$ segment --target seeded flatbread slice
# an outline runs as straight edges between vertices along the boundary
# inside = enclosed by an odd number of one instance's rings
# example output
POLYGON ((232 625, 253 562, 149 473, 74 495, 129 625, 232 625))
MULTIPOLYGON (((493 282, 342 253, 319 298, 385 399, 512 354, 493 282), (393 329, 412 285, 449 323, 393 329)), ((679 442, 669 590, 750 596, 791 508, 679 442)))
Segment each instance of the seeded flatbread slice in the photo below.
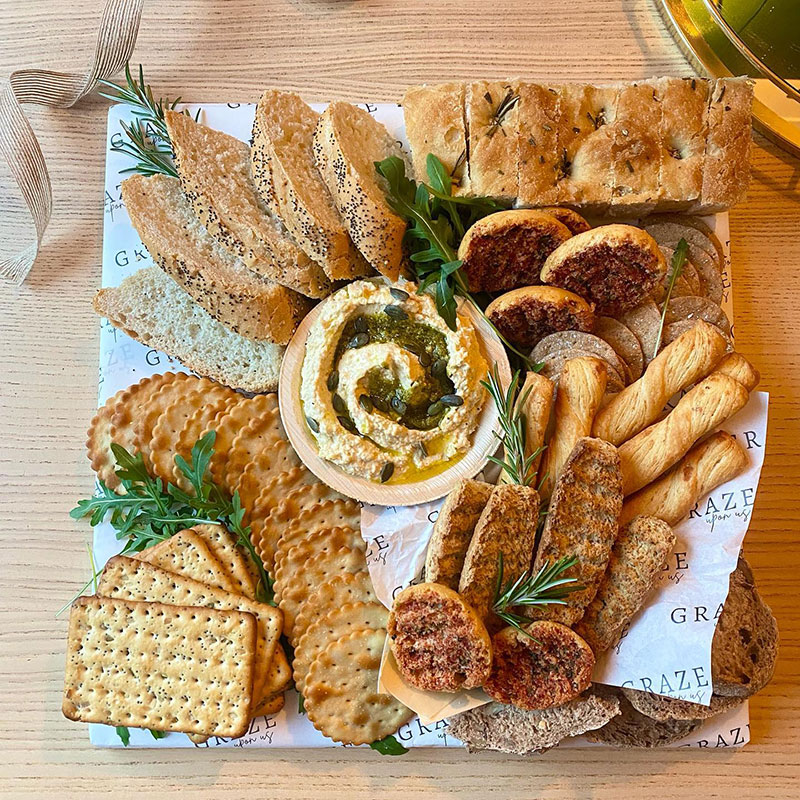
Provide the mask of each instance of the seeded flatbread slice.
POLYGON ((245 468, 260 456, 263 451, 272 449, 280 440, 286 440, 286 435, 281 421, 278 406, 268 411, 264 411, 252 417, 234 438, 227 455, 225 474, 225 483, 229 491, 233 492, 245 468))
POLYGON ((295 467, 277 476, 262 489, 251 513, 251 541, 262 560, 266 569, 274 576, 275 566, 275 549, 279 540, 285 529, 307 509, 325 501, 346 498, 317 479, 306 467, 295 467))
POLYGON ((637 307, 615 317, 628 327, 637 337, 642 349, 645 367, 653 357, 657 343, 660 326, 661 316, 658 306, 650 299, 637 307))
POLYGON ((396 732, 401 725, 413 717, 414 713, 390 695, 377 692, 378 673, 386 635, 384 630, 362 630, 348 635, 330 644, 311 665, 306 681, 305 708, 309 719, 316 728, 333 740, 347 744, 364 744, 376 741, 396 732))
POLYGON ((187 529, 177 533, 168 539, 136 554, 136 558, 173 573, 231 592, 236 592, 238 587, 221 563, 216 559, 207 543, 192 529, 187 529))
POLYGON ((701 319, 719 328, 730 337, 731 329, 730 322, 722 308, 717 304, 705 297, 697 296, 687 296, 683 297, 675 297, 669 301, 665 318, 666 325, 683 320, 694 320, 701 319))
POLYGON ((544 361, 550 356, 557 355, 561 352, 571 350, 579 350, 591 355, 596 355, 609 363, 624 380, 628 380, 628 367, 616 352, 612 346, 597 335, 580 331, 562 331, 550 335, 541 340, 531 353, 533 360, 538 361, 544 361))
POLYGON ((275 581, 275 595, 284 616, 284 630, 291 641, 293 637, 294 620, 304 604, 319 585, 333 577, 345 573, 354 573, 366 570, 366 562, 364 554, 360 549, 342 548, 334 552, 319 552, 305 563, 302 570, 285 576, 285 584, 275 581))
POLYGON ((297 642, 293 673, 295 684, 300 692, 305 688, 304 682, 311 664, 329 644, 355 631, 368 629, 372 630, 385 629, 388 617, 388 611, 382 604, 375 602, 365 603, 364 602, 346 604, 340 607, 329 609, 325 616, 313 623, 297 642))
POLYGON ((165 731, 236 737, 246 732, 252 706, 256 647, 256 620, 252 614, 237 611, 137 602, 93 596, 77 598, 70 613, 64 698, 62 705, 63 715, 72 720, 165 731))
POLYGON ((193 529, 204 541, 209 547, 213 555, 222 565, 234 583, 236 593, 251 599, 255 599, 258 582, 257 572, 249 562, 247 554, 237 543, 236 536, 222 526, 209 524, 195 525, 193 529))
POLYGON ((370 576, 367 571, 352 573, 347 573, 335 576, 318 587, 303 605, 294 622, 294 638, 299 641, 308 628, 330 609, 338 608, 347 604, 360 602, 367 603, 378 602, 370 576))
POLYGON ((279 475, 294 468, 303 466, 299 457, 287 439, 276 439, 269 448, 261 450, 242 472, 234 488, 239 494, 242 506, 246 511, 246 517, 247 521, 261 492, 266 485, 270 483, 279 475))
POLYGON ((638 712, 658 721, 681 720, 688 721, 702 719, 706 719, 734 708, 744 703, 744 698, 724 697, 717 695, 713 695, 708 706, 673 698, 627 688, 621 688, 625 697, 638 712))
POLYGON ((598 317, 595 322, 593 333, 611 346, 628 367, 631 380, 635 381, 642 375, 644 367, 644 358, 640 342, 632 330, 620 321, 610 317, 598 317))
POLYGON ((225 611, 235 610, 248 612, 255 615, 258 627, 257 648, 253 690, 256 702, 262 698, 268 670, 281 633, 282 620, 280 611, 274 607, 171 573, 147 563, 123 556, 116 556, 108 561, 98 583, 98 594, 121 599, 165 603, 171 605, 192 605, 215 608, 225 611))
POLYGON ((230 408, 228 412, 216 421, 216 429, 215 452, 210 463, 210 471, 215 482, 221 486, 227 485, 225 476, 229 452, 235 439, 243 428, 249 424, 252 419, 262 414, 271 414, 278 406, 277 395, 273 393, 256 395, 251 398, 244 398, 230 408))

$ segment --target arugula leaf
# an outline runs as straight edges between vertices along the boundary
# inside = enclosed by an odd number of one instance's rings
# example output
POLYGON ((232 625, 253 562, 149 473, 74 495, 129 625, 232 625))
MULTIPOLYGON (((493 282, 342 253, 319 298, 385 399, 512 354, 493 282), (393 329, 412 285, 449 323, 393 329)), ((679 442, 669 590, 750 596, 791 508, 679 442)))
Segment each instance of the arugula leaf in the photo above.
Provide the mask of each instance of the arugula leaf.
POLYGON ((382 739, 370 743, 369 747, 383 755, 397 756, 406 754, 409 750, 399 743, 393 735, 388 735, 382 739))
POLYGON ((661 317, 655 346, 652 358, 657 356, 660 348, 668 305, 674 289, 675 283, 682 273, 688 253, 688 244, 684 238, 681 238, 676 247, 671 260, 671 270, 667 290, 663 301, 661 317))
POLYGON ((250 527, 244 525, 244 512, 237 491, 231 498, 208 477, 208 466, 213 455, 216 433, 212 429, 192 446, 190 463, 178 455, 174 460, 191 488, 187 491, 172 483, 163 484, 161 480, 150 475, 140 452, 133 456, 117 444, 110 445, 117 464, 115 472, 127 494, 118 495, 101 481, 99 495, 80 501, 69 513, 75 520, 89 516, 93 526, 108 518, 119 540, 126 540, 122 553, 137 552, 167 539, 179 531, 197 524, 221 524, 235 535, 238 543, 247 553, 259 570, 258 599, 271 604, 274 600, 272 583, 250 539, 250 527))
POLYGON ((165 732, 149 729, 148 729, 153 739, 158 740, 165 738, 166 734, 165 732))
POLYGON ((304 703, 304 697, 302 693, 298 691, 298 713, 302 715, 306 714, 304 703))
POLYGON ((125 747, 129 747, 130 737, 130 733, 128 728, 123 726, 116 726, 115 731, 117 735, 122 742, 125 747))

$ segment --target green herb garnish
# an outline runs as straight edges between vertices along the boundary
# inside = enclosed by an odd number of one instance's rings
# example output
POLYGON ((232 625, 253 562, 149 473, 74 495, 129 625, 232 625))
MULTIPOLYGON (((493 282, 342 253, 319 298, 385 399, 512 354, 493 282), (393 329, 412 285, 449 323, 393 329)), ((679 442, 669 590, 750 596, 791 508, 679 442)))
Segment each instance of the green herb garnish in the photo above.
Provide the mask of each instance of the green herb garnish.
MULTIPOLYGON (((137 160, 136 165, 121 172, 137 172, 147 176, 163 174, 178 178, 164 113, 168 110, 175 110, 181 98, 170 100, 162 98, 155 99, 151 89, 144 81, 143 68, 139 65, 138 81, 131 75, 130 64, 125 65, 126 86, 120 86, 104 79, 98 82, 111 89, 113 93, 97 92, 104 98, 130 106, 134 119, 131 124, 120 123, 128 141, 115 145, 111 148, 137 160)), ((199 118, 199 110, 194 120, 199 118)), ((182 112, 188 116, 188 111, 182 112)))
MULTIPOLYGON (((488 138, 492 138, 499 129, 505 137, 507 135, 504 128, 502 127, 506 117, 517 104, 519 101, 519 94, 514 93, 509 87, 504 97, 500 102, 491 117, 489 126, 486 133, 488 138)), ((488 102, 492 103, 491 95, 487 93, 486 98, 488 102)))
POLYGON ((479 304, 470 293, 466 276, 461 270, 462 263, 457 256, 457 248, 467 229, 479 219, 504 209, 503 205, 492 199, 483 197, 471 198, 452 196, 453 180, 440 160, 431 153, 427 158, 427 168, 430 184, 417 183, 406 176, 404 163, 397 155, 375 163, 375 167, 388 183, 387 202, 396 213, 409 223, 405 239, 411 254, 411 265, 419 284, 418 293, 428 292, 433 295, 438 312, 452 330, 456 330, 457 312, 456 295, 465 298, 479 312, 508 349, 519 357, 528 368, 534 368, 528 357, 514 347, 487 318, 479 304))
POLYGON ((652 358, 657 356, 660 348, 665 320, 669 302, 676 282, 682 273, 686 261, 688 250, 688 245, 685 239, 681 238, 676 247, 671 260, 671 271, 667 289, 663 304, 661 316, 655 347, 652 358))
POLYGON ((188 492, 171 483, 164 485, 161 479, 152 477, 145 466, 141 452, 134 456, 115 442, 111 446, 117 465, 115 472, 127 494, 117 494, 100 481, 100 494, 81 501, 69 513, 75 520, 89 516, 92 525, 99 525, 107 516, 119 540, 126 540, 122 553, 137 552, 167 539, 179 531, 200 524, 220 524, 235 534, 238 544, 247 551, 259 570, 259 599, 266 603, 273 600, 272 584, 250 539, 250 527, 243 525, 244 510, 237 491, 230 497, 207 477, 208 466, 214 451, 215 431, 209 431, 192 447, 190 464, 181 456, 175 456, 175 462, 191 487, 188 492))
POLYGON ((520 372, 516 370, 507 390, 503 390, 497 365, 495 364, 487 379, 480 383, 487 389, 493 400, 497 409, 502 434, 495 431, 495 435, 503 445, 503 459, 491 455, 488 459, 502 468, 516 485, 530 486, 535 477, 532 467, 544 448, 539 448, 530 455, 525 456, 525 418, 522 409, 532 388, 530 387, 517 398, 520 381, 520 372))
POLYGON ((369 747, 383 755, 397 756, 406 754, 409 750, 399 743, 393 735, 388 735, 382 739, 369 743, 369 747))
POLYGON ((116 726, 115 731, 117 735, 122 742, 125 747, 128 747, 130 742, 130 733, 128 728, 123 726, 116 726))
POLYGON ((547 562, 535 574, 527 570, 515 580, 509 580, 504 586, 503 581, 503 561, 501 552, 498 558, 498 572, 495 590, 495 599, 491 610, 507 624, 530 636, 523 626, 530 624, 531 620, 514 612, 513 607, 557 604, 566 605, 564 597, 573 592, 584 588, 573 578, 561 577, 563 573, 577 563, 577 558, 564 556, 553 563, 547 562))

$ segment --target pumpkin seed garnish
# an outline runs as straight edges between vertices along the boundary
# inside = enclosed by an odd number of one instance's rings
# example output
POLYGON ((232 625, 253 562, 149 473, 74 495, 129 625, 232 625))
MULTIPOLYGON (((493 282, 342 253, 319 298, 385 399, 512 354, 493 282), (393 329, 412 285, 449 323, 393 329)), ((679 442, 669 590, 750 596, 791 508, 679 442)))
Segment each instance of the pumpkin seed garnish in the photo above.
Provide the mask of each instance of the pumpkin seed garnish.
POLYGON ((383 467, 381 471, 380 476, 381 483, 384 483, 389 480, 392 476, 394 472, 394 462, 387 462, 383 467))
POLYGON ((432 417, 437 415, 444 411, 445 405, 440 401, 442 400, 438 400, 433 403, 427 408, 427 415, 432 417))
POLYGON ((319 424, 317 420, 307 415, 306 420, 309 427, 314 433, 319 433, 320 429, 319 424))
POLYGON ((406 311, 399 306, 395 305, 388 305, 383 308, 385 314, 390 317, 397 320, 404 320, 408 319, 408 315, 406 311))
POLYGON ((364 346, 369 343, 370 339, 369 334, 365 332, 359 332, 352 338, 348 344, 348 349, 356 349, 364 346))
POLYGON ((394 395, 390 402, 391 407, 395 412, 401 416, 406 413, 407 409, 407 404, 400 398, 394 395))
POLYGON ((369 395, 365 394, 360 394, 358 400, 359 404, 364 411, 368 413, 372 413, 373 409, 373 402, 369 395))
POLYGON ((409 299, 409 294, 403 290, 398 288, 392 287, 390 289, 390 293, 393 298, 401 302, 409 299))
POLYGON ((422 351, 418 356, 419 361, 421 366, 426 367, 432 364, 432 356, 426 351, 422 351))
POLYGON ((431 369, 432 375, 437 378, 442 378, 446 377, 447 373, 447 361, 443 358, 439 358, 433 362, 431 369))
POLYGON ((357 333, 367 333, 368 329, 367 321, 362 317, 357 317, 354 323, 354 328, 357 333))
POLYGON ((456 407, 463 405, 464 400, 460 395, 456 394, 448 394, 442 396, 439 401, 445 405, 445 406, 456 407))
POLYGON ((389 413, 390 407, 388 403, 382 398, 376 395, 371 395, 370 398, 375 408, 384 413, 389 413))
POLYGON ((347 407, 343 399, 340 395, 336 393, 332 395, 332 403, 334 410, 341 414, 347 414, 347 407))
POLYGON ((341 416, 337 416, 337 419, 341 426, 350 432, 355 433, 357 432, 356 426, 352 420, 348 417, 339 415, 341 416))
POLYGON ((326 383, 328 390, 332 392, 335 391, 338 386, 339 378, 339 374, 338 370, 333 370, 329 375, 326 383))

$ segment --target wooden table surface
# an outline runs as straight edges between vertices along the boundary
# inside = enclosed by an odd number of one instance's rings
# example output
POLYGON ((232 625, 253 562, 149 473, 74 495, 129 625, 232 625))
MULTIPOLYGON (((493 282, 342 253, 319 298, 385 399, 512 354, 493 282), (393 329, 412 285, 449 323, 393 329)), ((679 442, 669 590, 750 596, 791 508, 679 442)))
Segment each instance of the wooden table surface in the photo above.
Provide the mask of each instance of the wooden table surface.
MULTIPOLYGON (((748 201, 731 212, 737 347, 758 366, 771 399, 767 456, 746 549, 762 590, 781 624, 781 655, 773 683, 751 703, 753 742, 743 750, 633 752, 556 750, 531 760, 423 749, 395 759, 357 750, 277 751, 103 751, 90 748, 86 727, 65 721, 60 712, 67 619, 54 614, 87 579, 89 527, 68 518, 75 499, 90 494, 93 480, 84 452, 85 430, 95 407, 99 326, 89 304, 100 280, 105 101, 93 97, 71 110, 29 109, 53 178, 55 210, 37 265, 22 288, 0 285, 0 772, 0 797, 155 797, 180 790, 182 798, 334 798, 448 797, 457 794, 511 798, 797 797, 800 791, 800 604, 797 599, 800 552, 797 520, 800 426, 800 316, 797 297, 800 284, 800 162, 758 136, 753 154, 753 181, 748 201)), ((652 0, 283 0, 162 0, 147 3, 135 55, 157 92, 194 101, 253 101, 267 85, 300 91, 307 99, 396 100, 408 84, 465 78, 636 79, 658 74, 691 74, 691 69, 661 23, 652 0)), ((3 0, 0 33, 0 77, 25 65, 82 72, 92 51, 102 0, 3 0)), ((25 223, 1 166, 3 248, 10 242, 9 222, 25 223)))

